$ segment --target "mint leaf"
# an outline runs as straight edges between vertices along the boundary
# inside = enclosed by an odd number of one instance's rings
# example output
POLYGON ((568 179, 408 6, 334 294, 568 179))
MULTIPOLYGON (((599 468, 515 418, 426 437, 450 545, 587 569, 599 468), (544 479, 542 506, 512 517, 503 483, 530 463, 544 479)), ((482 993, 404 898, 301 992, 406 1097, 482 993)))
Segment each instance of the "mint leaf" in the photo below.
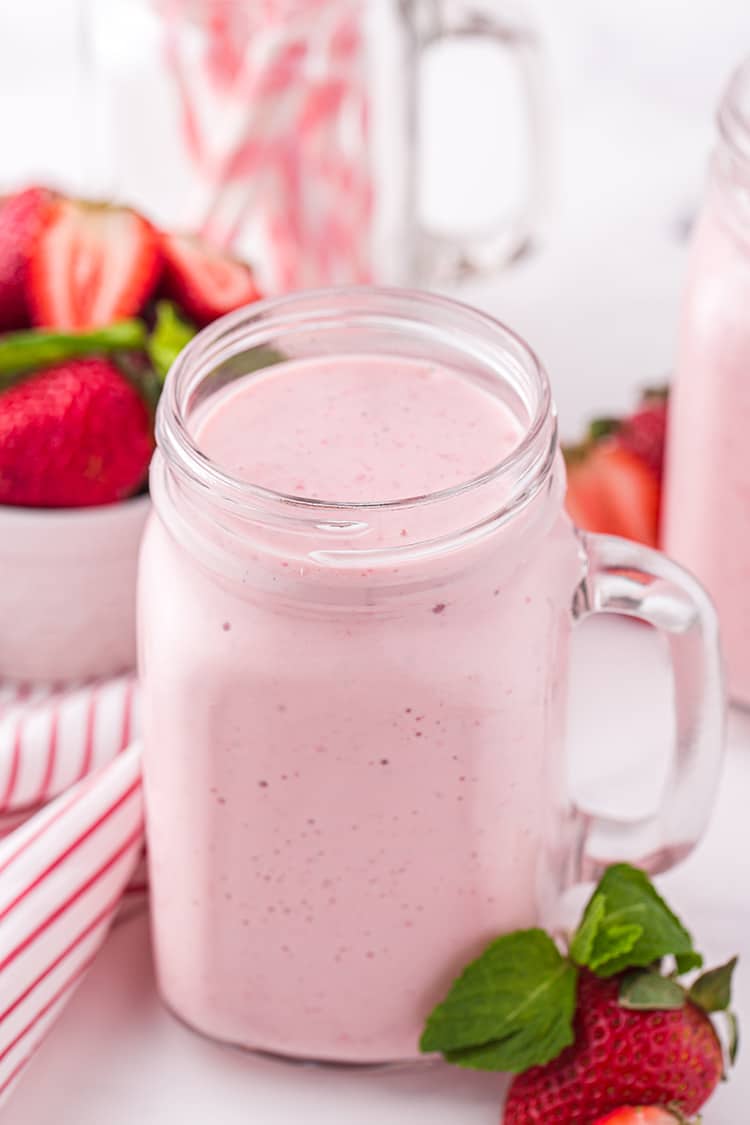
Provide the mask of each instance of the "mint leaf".
POLYGON ((627 968, 645 967, 669 954, 682 957, 695 954, 691 936, 660 896, 646 875, 641 871, 627 864, 617 864, 608 868, 588 903, 580 926, 573 938, 571 946, 589 952, 585 962, 578 961, 604 977, 612 976, 627 968), (605 911, 601 911, 600 897, 605 900, 605 911))
POLYGON ((582 966, 587 966, 593 951, 595 937, 600 925, 606 914, 606 899, 601 893, 595 893, 589 903, 583 918, 570 944, 569 953, 573 961, 582 966))
POLYGON ((446 998, 428 1017, 420 1043, 422 1052, 442 1052, 448 1061, 470 1068, 516 1072, 550 1061, 573 1041, 573 1019, 576 997, 577 970, 559 951, 551 938, 539 928, 509 934, 493 941, 453 984, 446 998))
POLYGON ((733 973, 736 967, 738 958, 735 956, 726 964, 706 972, 693 982, 688 994, 691 1001, 707 1013, 727 1010, 731 1002, 731 989, 733 973))
POLYGON ((163 381, 177 356, 197 332, 196 327, 182 318, 175 304, 161 299, 156 306, 156 321, 152 332, 148 339, 146 347, 153 366, 159 378, 163 381))
POLYGON ((675 955, 675 963, 678 975, 681 975, 694 969, 701 968, 703 964, 703 958, 701 954, 695 951, 675 955))
POLYGON ((621 1006, 630 1010, 669 1010, 682 1008, 686 1001, 685 991, 676 981, 647 970, 636 970, 626 974, 621 981, 618 1000, 621 1006))
POLYGON ((601 940, 594 939, 592 951, 589 960, 589 967, 600 975, 609 975, 599 971, 610 962, 628 955, 633 950, 643 934, 643 927, 636 923, 628 923, 616 924, 611 921, 601 926, 599 932, 602 936, 601 940))

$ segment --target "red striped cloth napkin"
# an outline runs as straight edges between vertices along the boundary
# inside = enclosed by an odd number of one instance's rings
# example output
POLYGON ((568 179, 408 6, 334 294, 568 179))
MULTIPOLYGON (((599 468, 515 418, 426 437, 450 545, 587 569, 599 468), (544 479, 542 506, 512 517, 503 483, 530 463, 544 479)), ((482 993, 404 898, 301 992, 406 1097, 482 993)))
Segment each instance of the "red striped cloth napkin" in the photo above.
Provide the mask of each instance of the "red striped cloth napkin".
POLYGON ((142 862, 144 836, 139 745, 130 739, 137 733, 137 695, 132 675, 105 682, 61 688, 0 684, 0 834, 6 833, 0 841, 0 1104, 7 1098, 29 1059, 74 990, 103 941, 122 903, 147 889, 142 862))

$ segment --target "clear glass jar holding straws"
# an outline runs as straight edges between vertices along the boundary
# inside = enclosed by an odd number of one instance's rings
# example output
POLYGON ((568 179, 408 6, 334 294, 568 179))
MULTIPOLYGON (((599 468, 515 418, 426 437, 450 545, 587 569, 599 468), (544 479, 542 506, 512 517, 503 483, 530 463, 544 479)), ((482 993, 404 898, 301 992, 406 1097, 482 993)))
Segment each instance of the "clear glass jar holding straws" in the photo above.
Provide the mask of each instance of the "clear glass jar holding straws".
MULTIPOLYGON (((504 4, 450 0, 209 0, 89 0, 88 41, 93 73, 102 194, 115 193, 146 209, 163 225, 197 229, 217 245, 232 248, 256 262, 264 289, 271 292, 330 284, 415 280, 426 283, 494 269, 521 251, 536 229, 547 180, 537 35, 526 18, 504 4), (420 219, 421 63, 447 40, 478 44, 492 51, 493 66, 514 73, 519 143, 517 190, 497 217, 460 231, 434 229, 420 219)), ((498 200, 512 177, 506 159, 497 189, 498 200)), ((477 164, 474 182, 486 178, 477 164)))

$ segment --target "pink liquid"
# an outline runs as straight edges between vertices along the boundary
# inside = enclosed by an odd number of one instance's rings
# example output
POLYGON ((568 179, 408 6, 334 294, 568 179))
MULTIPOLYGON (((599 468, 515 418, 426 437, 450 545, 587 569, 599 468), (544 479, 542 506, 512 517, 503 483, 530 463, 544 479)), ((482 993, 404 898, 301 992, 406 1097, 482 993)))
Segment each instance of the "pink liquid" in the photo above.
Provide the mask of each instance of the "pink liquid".
MULTIPOLYGON (((146 779, 155 945, 160 988, 169 1005, 196 1028, 226 1041, 300 1057, 361 1063, 414 1058, 424 1018, 460 967, 496 934, 537 920, 552 838, 560 845, 563 716, 571 600, 581 569, 574 537, 561 511, 560 473, 551 487, 493 534, 453 549, 419 550, 406 561, 384 551, 366 561, 316 555, 319 540, 264 527, 238 546, 231 531, 212 530, 206 540, 234 554, 221 570, 204 543, 200 562, 155 489, 161 520, 152 520, 143 549, 140 614, 146 743, 146 779)), ((347 357, 286 363, 221 391, 200 420, 197 437, 203 451, 235 475, 274 489, 348 501, 394 499, 459 484, 490 468, 519 443, 523 427, 506 404, 454 372, 409 359, 347 357)), ((427 506, 399 512, 396 544, 423 539, 427 506)), ((473 492, 463 497, 460 528, 471 522, 473 492)), ((371 515, 377 544, 391 535, 371 515)))
POLYGON ((731 696, 750 703, 750 461, 747 456, 750 420, 750 250, 730 222, 730 208, 715 184, 700 221, 692 250, 689 283, 683 310, 679 354, 671 405, 664 527, 665 550, 699 577, 718 608, 731 696))

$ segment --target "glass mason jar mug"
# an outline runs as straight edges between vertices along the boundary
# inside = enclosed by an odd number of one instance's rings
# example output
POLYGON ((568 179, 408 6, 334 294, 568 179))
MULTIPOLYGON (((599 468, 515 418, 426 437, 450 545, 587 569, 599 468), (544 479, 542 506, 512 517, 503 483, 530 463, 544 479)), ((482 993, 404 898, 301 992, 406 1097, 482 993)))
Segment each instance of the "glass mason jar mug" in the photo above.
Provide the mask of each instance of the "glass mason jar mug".
POLYGON ((750 463, 747 437, 750 426, 750 317, 750 60, 731 79, 719 110, 719 138, 712 162, 707 190, 691 249, 687 286, 682 309, 678 357, 671 400, 665 499, 664 541, 667 551, 694 572, 710 593, 719 611, 731 697, 750 705, 750 463))
POLYGON ((139 617, 145 736, 144 774, 158 980, 167 1005, 193 1026, 222 1040, 298 1058, 364 1063, 415 1058, 422 1021, 460 967, 498 933, 534 923, 559 889, 598 872, 605 861, 627 857, 656 872, 685 855, 701 834, 712 802, 722 744, 723 698, 714 613, 699 584, 666 558, 637 544, 576 532, 563 512, 564 476, 547 378, 522 340, 489 317, 444 299, 397 290, 354 289, 302 294, 255 305, 207 328, 187 347, 170 373, 159 410, 152 489, 155 508, 142 551, 139 617), (659 814, 629 825, 588 817, 573 808, 565 781, 564 728, 569 640, 574 621, 598 612, 620 613, 648 622, 667 633, 674 659, 677 742, 659 814), (496 450, 511 431, 517 439, 498 463, 462 483, 441 487, 467 448, 470 442, 496 450), (409 496, 404 474, 429 463, 436 488, 409 496), (332 466, 342 474, 339 498, 309 495, 332 466), (267 487, 276 469, 308 495, 267 487), (385 489, 399 471, 400 499, 385 489))
POLYGON ((522 250, 536 229, 547 181, 538 41, 526 17, 495 0, 265 0, 88 0, 88 38, 95 85, 94 111, 103 194, 112 191, 143 208, 164 226, 197 229, 217 245, 234 248, 256 264, 264 292, 342 283, 433 281, 495 268, 522 250), (443 46, 457 42, 470 53, 462 73, 473 76, 463 117, 449 124, 455 113, 455 77, 440 82, 443 46), (461 215, 446 216, 440 188, 449 179, 447 198, 462 198, 461 215), (425 177, 420 167, 439 149, 437 174, 425 177), (422 98, 419 86, 427 84, 438 98, 422 98))

